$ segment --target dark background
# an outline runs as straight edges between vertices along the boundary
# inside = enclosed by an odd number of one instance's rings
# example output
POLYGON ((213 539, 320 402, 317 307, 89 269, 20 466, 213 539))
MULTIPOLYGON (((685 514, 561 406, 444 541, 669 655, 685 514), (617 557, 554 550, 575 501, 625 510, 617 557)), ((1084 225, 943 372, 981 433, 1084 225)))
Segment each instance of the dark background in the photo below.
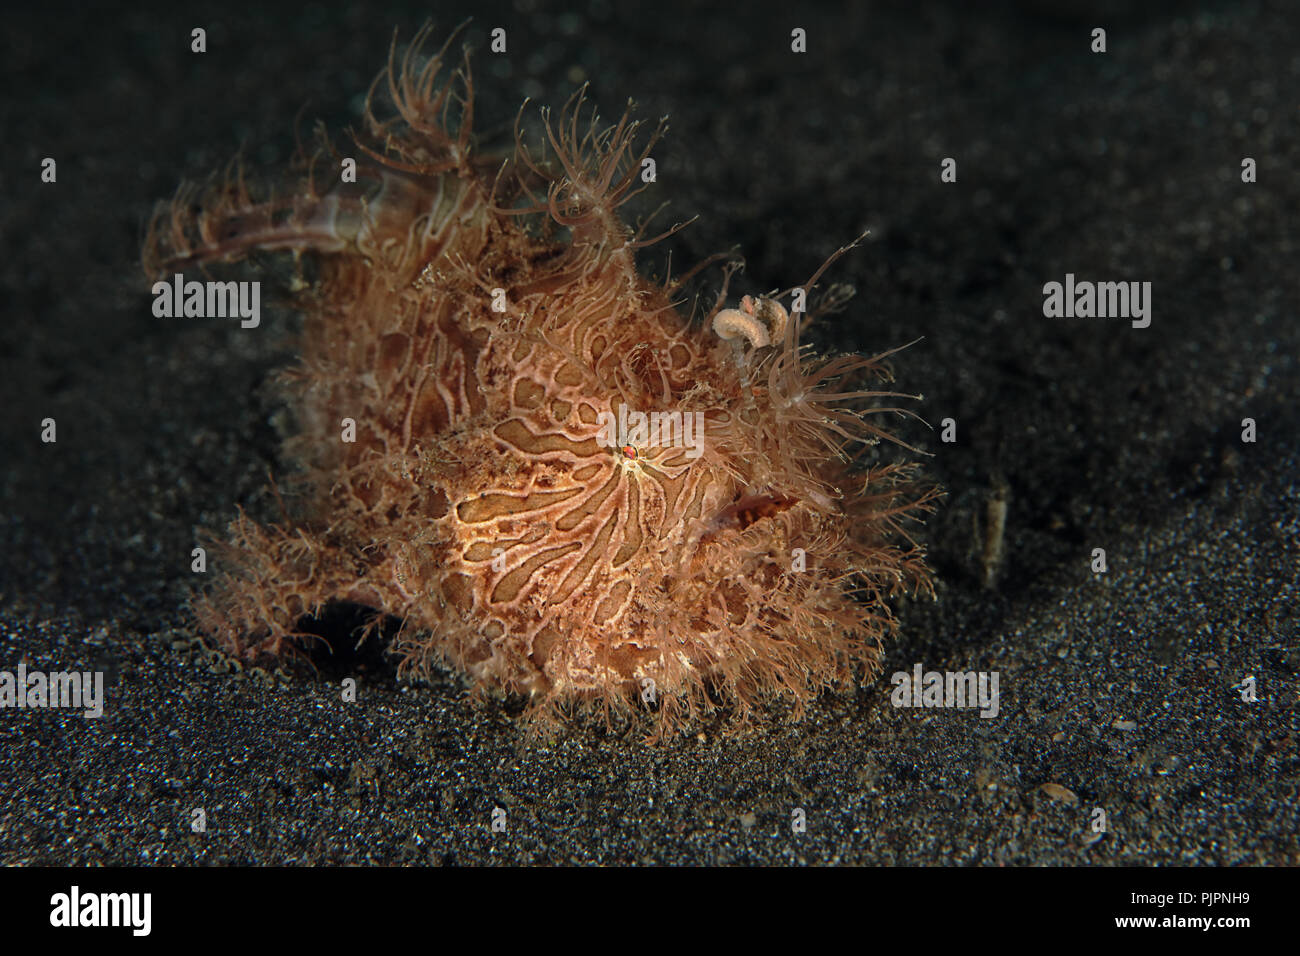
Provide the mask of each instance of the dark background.
POLYGON ((1300 54, 1293 6, 1283 3, 1023 3, 699 5, 478 3, 317 5, 240 13, 211 8, 9 12, 0 45, 4 142, 0 218, 0 668, 104 669, 110 684, 104 719, 29 711, 0 713, 0 863, 595 862, 800 862, 1013 864, 1300 863, 1297 734, 1300 371, 1297 367, 1297 124, 1300 54), (196 649, 184 612, 195 526, 222 527, 240 506, 266 515, 265 475, 280 468, 268 376, 290 360, 294 316, 266 307, 256 331, 228 321, 156 320, 137 256, 151 204, 225 162, 242 143, 254 168, 279 169, 293 150, 295 118, 353 124, 396 27, 405 41, 430 16, 440 39, 472 9, 480 131, 491 140, 507 132, 524 95, 557 108, 581 81, 611 121, 633 96, 644 119, 672 116, 653 199, 672 199, 667 219, 701 218, 643 260, 652 272, 737 246, 748 262, 735 294, 801 283, 837 247, 870 226, 873 235, 827 277, 857 286, 858 298, 816 332, 822 349, 878 350, 925 336, 895 361, 900 388, 924 393, 923 416, 958 420, 956 444, 910 426, 949 496, 927 528, 940 599, 906 606, 880 682, 822 700, 803 724, 778 723, 730 740, 708 727, 659 750, 581 726, 531 745, 501 709, 472 706, 455 674, 404 686, 377 653, 339 662, 360 677, 361 703, 341 706, 336 684, 235 672, 196 649), (1000 672, 1002 714, 891 708, 889 673, 925 668, 1000 672), (1042 317, 1042 283, 1080 278, 1153 282, 1153 323, 1042 317), (994 589, 983 588, 978 525, 991 492, 1007 487, 1006 555, 994 589), (486 31, 506 27, 510 53, 488 54, 486 31), (1094 807, 1106 810, 1111 831, 1096 840, 1087 827, 1094 807), (1243 704, 1233 684, 1255 676, 1260 700, 1243 704), (937 181, 942 157, 958 159, 958 184, 937 181), (1092 27, 1107 28, 1109 53, 1088 52, 1092 27), (792 27, 808 30, 809 53, 788 52, 792 27), (38 181, 42 157, 58 159, 58 184, 38 181), (208 29, 208 53, 188 52, 192 27, 208 29), (508 833, 490 833, 492 807, 508 809, 508 833), (1092 548, 1106 548, 1109 573, 1090 573, 1092 548), (58 444, 39 442, 44 417, 58 420, 58 444), (189 812, 206 808, 208 833, 190 833, 189 812), (1257 159, 1258 183, 1240 182, 1242 157, 1257 159), (1258 421, 1258 443, 1239 441, 1245 416, 1258 421), (807 811, 807 833, 790 833, 792 808, 807 811))

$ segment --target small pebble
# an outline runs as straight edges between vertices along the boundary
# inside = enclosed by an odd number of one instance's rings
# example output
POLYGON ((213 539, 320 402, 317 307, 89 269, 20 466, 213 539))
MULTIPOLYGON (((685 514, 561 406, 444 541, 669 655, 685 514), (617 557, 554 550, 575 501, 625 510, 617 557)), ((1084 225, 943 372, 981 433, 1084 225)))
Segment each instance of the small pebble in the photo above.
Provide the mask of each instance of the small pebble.
POLYGON ((1069 805, 1077 805, 1079 800, 1076 794, 1071 790, 1059 784, 1049 782, 1041 785, 1040 789, 1054 800, 1063 802, 1069 805))

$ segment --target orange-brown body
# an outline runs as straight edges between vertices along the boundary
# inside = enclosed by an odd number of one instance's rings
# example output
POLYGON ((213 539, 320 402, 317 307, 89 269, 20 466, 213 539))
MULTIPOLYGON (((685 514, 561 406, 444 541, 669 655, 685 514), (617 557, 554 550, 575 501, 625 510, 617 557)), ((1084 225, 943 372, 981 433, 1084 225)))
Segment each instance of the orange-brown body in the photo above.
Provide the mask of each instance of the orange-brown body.
POLYGON ((821 688, 878 665, 879 642, 892 625, 889 597, 929 583, 921 552, 899 525, 925 508, 934 492, 914 485, 907 465, 852 469, 846 451, 888 435, 845 403, 893 392, 830 391, 829 383, 862 372, 883 374, 879 356, 814 360, 799 347, 800 313, 768 347, 748 349, 680 316, 670 286, 640 277, 633 253, 641 245, 616 212, 635 187, 648 146, 634 150, 635 124, 579 129, 580 96, 548 131, 554 160, 536 161, 521 144, 504 168, 471 156, 468 67, 443 80, 440 54, 420 68, 415 51, 386 71, 397 116, 381 123, 371 112, 356 183, 322 189, 310 174, 285 198, 256 201, 234 176, 201 197, 186 191, 156 217, 145 250, 146 269, 159 275, 197 262, 238 259, 254 248, 309 252, 318 270, 299 297, 305 317, 301 362, 285 376, 298 433, 287 443, 302 493, 292 519, 264 527, 242 517, 233 524, 218 584, 195 602, 198 624, 228 652, 252 661, 299 647, 304 619, 339 601, 359 603, 404 621, 393 648, 410 668, 449 663, 482 689, 530 695, 538 717, 574 706, 653 713, 660 736, 721 703, 742 718, 760 701, 783 696, 800 708, 821 688), (621 406, 662 423, 700 422, 693 434, 610 435, 621 406), (355 423, 355 441, 342 440, 345 419, 355 423))

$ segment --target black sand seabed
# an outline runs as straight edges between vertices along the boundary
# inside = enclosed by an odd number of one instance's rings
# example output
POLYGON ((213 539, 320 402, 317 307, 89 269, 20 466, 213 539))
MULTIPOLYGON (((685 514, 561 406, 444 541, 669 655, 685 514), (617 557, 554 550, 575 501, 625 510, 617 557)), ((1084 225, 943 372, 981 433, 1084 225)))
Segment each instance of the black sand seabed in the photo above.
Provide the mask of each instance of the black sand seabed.
POLYGON ((901 388, 925 392, 922 415, 959 422, 955 445, 912 425, 949 497, 928 529, 940 599, 906 606, 880 682, 820 702, 806 720, 727 740, 710 728, 658 750, 581 727, 530 747, 502 710, 470 706, 455 675, 404 687, 380 658, 360 659, 361 703, 341 706, 336 685, 232 673, 192 650, 184 610, 195 525, 221 527, 240 505, 267 515, 266 471, 279 469, 274 411, 258 388, 286 361, 294 317, 271 310, 260 327, 153 318, 137 252, 149 206, 246 145, 253 165, 278 166, 292 150, 294 117, 349 124, 397 26, 406 39, 432 14, 441 34, 463 19, 469 4, 295 10, 7 13, 3 37, 3 322, 0 326, 0 668, 103 669, 111 682, 106 715, 97 721, 55 712, 0 712, 0 863, 552 862, 1126 864, 1300 863, 1297 733, 1300 376, 1295 217, 1300 205, 1295 12, 1285 3, 1147 4, 1135 15, 1123 3, 883 4, 845 14, 772 4, 762 12, 664 8, 636 15, 605 1, 572 13, 480 3, 467 39, 481 49, 491 26, 507 27, 511 53, 476 56, 481 130, 503 133, 525 94, 555 106, 581 81, 611 119, 633 95, 644 118, 672 114, 655 196, 673 200, 669 217, 701 220, 645 259, 657 269, 670 248, 677 268, 737 244, 749 262, 738 292, 792 286, 868 225, 873 238, 833 269, 859 296, 819 331, 822 347, 873 351, 925 336, 895 362, 901 388), (1001 714, 890 707, 888 673, 924 668, 999 672, 1001 714), (1042 284, 1065 276, 1153 283, 1153 323, 1043 317, 1042 284), (1000 482, 1009 488, 1005 559, 994 590, 986 590, 974 523, 1000 482), (958 185, 937 182, 942 157, 959 159, 958 185), (208 54, 187 52, 191 27, 208 28, 208 54), (1109 53, 1088 53, 1092 27, 1107 27, 1109 53), (37 181, 42 157, 58 159, 57 185, 37 181), (788 53, 794 26, 808 30, 810 53, 788 53), (58 444, 38 441, 44 417, 58 420, 58 444), (1240 182, 1245 156, 1258 160, 1258 183, 1240 182), (508 832, 491 833, 493 807, 507 809, 508 832), (1095 547, 1106 548, 1108 573, 1090 572, 1095 547), (1240 441, 1244 417, 1258 422, 1258 442, 1240 441), (206 809, 207 833, 190 832, 193 809, 206 809), (806 810, 807 833, 791 833, 792 809, 806 810), (1098 838, 1088 825, 1102 807, 1110 829, 1098 838), (1257 703, 1233 686, 1255 677, 1257 703))

